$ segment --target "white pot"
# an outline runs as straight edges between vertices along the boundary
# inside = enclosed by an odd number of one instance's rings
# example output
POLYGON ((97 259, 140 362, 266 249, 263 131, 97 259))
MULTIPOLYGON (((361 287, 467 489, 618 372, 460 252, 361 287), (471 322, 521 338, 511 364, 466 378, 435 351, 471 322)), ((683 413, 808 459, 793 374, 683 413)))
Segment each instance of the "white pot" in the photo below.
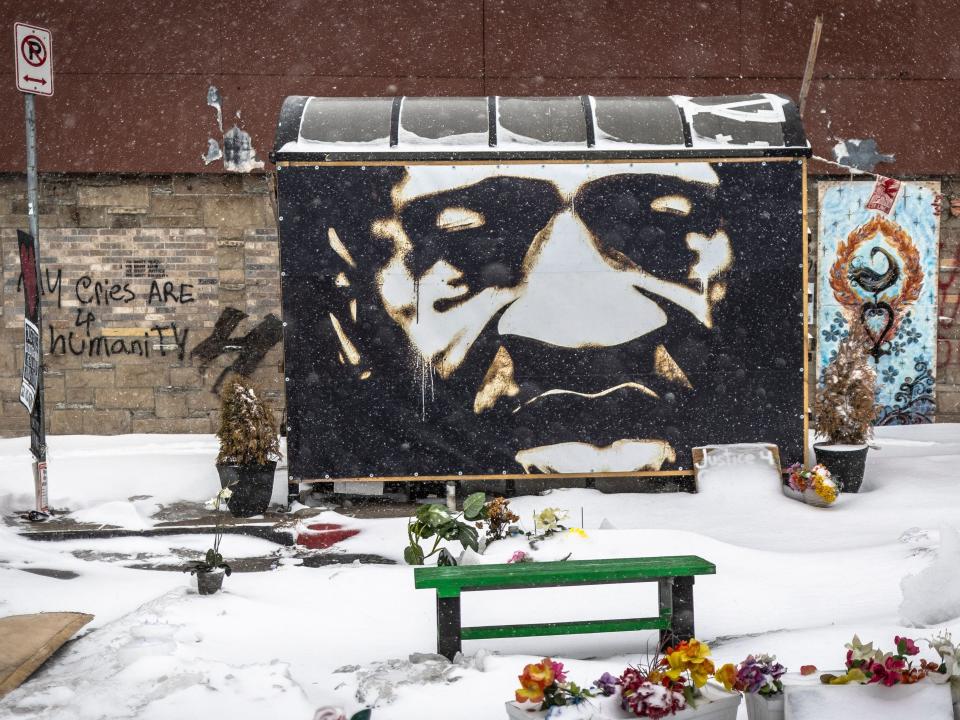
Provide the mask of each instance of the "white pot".
MULTIPOLYGON (((708 685, 701 689, 702 697, 697 699, 695 708, 690 706, 668 717, 672 720, 736 720, 739 705, 741 697, 739 693, 728 693, 721 688, 708 685)), ((636 716, 621 707, 619 696, 592 698, 578 705, 553 709, 550 720, 627 720, 636 716)), ((529 703, 522 705, 515 702, 506 702, 507 717, 513 720, 544 720, 548 712, 532 709, 538 706, 529 703)))
POLYGON ((809 505, 826 508, 831 506, 831 503, 826 502, 820 495, 818 495, 814 489, 809 488, 802 493, 804 502, 809 505))
POLYGON ((766 696, 755 693, 744 693, 744 700, 747 710, 747 714, 748 720, 784 720, 784 696, 782 692, 772 696, 766 696))
POLYGON ((820 682, 818 675, 803 677, 793 672, 783 676, 785 717, 791 720, 823 720, 827 718, 858 720, 862 718, 872 720, 952 720, 954 716, 949 686, 924 680, 915 684, 887 687, 877 684, 826 685, 820 682))

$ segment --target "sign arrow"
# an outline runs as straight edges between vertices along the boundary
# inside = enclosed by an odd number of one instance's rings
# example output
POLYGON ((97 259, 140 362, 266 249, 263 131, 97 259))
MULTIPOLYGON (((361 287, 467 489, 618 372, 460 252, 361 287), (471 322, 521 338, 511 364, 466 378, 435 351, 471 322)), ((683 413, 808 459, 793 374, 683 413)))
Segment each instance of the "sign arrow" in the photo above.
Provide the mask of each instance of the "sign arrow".
POLYGON ((46 85, 47 81, 43 78, 34 78, 26 75, 22 78, 28 82, 33 82, 38 83, 42 85, 46 85))

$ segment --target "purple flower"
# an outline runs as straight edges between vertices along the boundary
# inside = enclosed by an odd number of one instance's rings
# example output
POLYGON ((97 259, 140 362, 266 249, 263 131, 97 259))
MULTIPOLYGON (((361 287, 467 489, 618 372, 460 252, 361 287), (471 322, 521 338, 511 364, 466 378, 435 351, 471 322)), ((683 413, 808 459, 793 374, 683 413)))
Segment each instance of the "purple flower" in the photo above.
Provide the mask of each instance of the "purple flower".
POLYGON ((766 695, 778 693, 782 687, 778 679, 787 671, 782 665, 776 662, 774 657, 766 655, 755 657, 750 655, 739 665, 737 673, 737 684, 744 692, 753 693, 758 693, 766 695))
POLYGON ((619 683, 618 678, 605 671, 600 678, 594 681, 594 686, 605 696, 610 696, 614 695, 616 691, 616 687, 619 683))

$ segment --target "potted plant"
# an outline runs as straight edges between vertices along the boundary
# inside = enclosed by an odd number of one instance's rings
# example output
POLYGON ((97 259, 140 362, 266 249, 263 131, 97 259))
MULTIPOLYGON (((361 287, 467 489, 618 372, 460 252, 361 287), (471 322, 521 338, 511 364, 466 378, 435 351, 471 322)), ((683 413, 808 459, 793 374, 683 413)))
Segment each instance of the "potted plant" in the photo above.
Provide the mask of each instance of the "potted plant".
POLYGON ((477 527, 461 520, 473 521, 477 526, 481 526, 488 508, 483 491, 472 494, 465 499, 462 513, 454 514, 443 505, 426 504, 419 507, 413 517, 409 519, 407 529, 408 543, 404 551, 404 560, 410 565, 423 565, 425 560, 437 554, 437 566, 450 566, 457 565, 457 560, 441 543, 445 541, 459 541, 464 550, 471 549, 475 552, 479 552, 479 540, 477 527), (432 547, 425 553, 419 542, 433 537, 432 547))
POLYGON ((522 687, 516 691, 516 701, 507 703, 507 714, 509 718, 534 720, 548 717, 552 720, 615 720, 631 718, 674 718, 678 720, 735 720, 740 700, 740 694, 731 692, 729 681, 722 686, 707 682, 711 676, 724 683, 724 673, 736 672, 731 664, 716 672, 706 644, 692 639, 665 650, 663 657, 655 657, 649 666, 629 666, 618 677, 606 672, 587 690, 568 682, 562 665, 546 658, 540 663, 527 666, 519 677, 522 687))
POLYGON ((218 493, 207 505, 216 512, 216 523, 213 546, 207 550, 203 560, 193 561, 184 571, 197 576, 198 592, 202 595, 214 594, 221 589, 224 576, 229 576, 232 571, 230 565, 224 561, 219 549, 223 534, 222 515, 221 508, 224 501, 229 502, 232 493, 229 487, 223 487, 218 493))
POLYGON ((941 684, 949 683, 953 708, 954 720, 960 720, 960 649, 953 643, 951 635, 948 631, 943 631, 926 642, 938 653, 941 662, 935 671, 931 671, 928 676, 934 683, 941 684))
POLYGON ((822 380, 815 397, 815 428, 818 436, 825 438, 825 442, 813 444, 817 462, 827 467, 843 492, 858 492, 862 483, 869 440, 872 436, 872 422, 877 417, 876 390, 876 373, 868 360, 866 335, 861 326, 854 326, 849 335, 840 342, 836 353, 824 370, 822 380))
POLYGON ((272 413, 255 386, 245 376, 233 375, 224 385, 221 391, 221 411, 219 428, 217 433, 220 443, 217 466, 222 487, 231 487, 232 493, 226 503, 234 517, 249 517, 263 513, 268 508, 273 489, 276 462, 279 458, 279 441, 272 413))
POLYGON ((785 488, 783 493, 788 494, 786 488, 792 490, 792 496, 808 504, 819 507, 829 507, 834 503, 838 495, 839 490, 829 470, 824 466, 819 464, 810 469, 804 469, 800 463, 796 463, 789 468, 789 474, 785 488))
MULTIPOLYGON (((863 644, 856 635, 845 646, 847 650, 844 671, 820 674, 819 680, 788 676, 784 678, 786 716, 798 718, 822 717, 907 718, 952 718, 953 710, 949 688, 941 680, 940 664, 918 657, 920 650, 915 641, 906 637, 894 637, 895 652, 885 652, 875 648, 873 642, 863 644)), ((817 668, 806 666, 810 673, 801 671, 802 675, 815 673, 817 668)))
POLYGON ((512 718, 523 718, 524 720, 549 716, 551 718, 568 718, 583 717, 581 711, 587 708, 582 704, 595 693, 568 680, 563 664, 548 658, 544 658, 538 663, 532 663, 525 666, 522 674, 518 677, 521 687, 515 691, 515 702, 507 702, 507 717, 512 718))
MULTIPOLYGON (((729 683, 730 687, 743 693, 749 720, 784 720, 784 703, 783 686, 780 679, 787 669, 776 661, 776 656, 760 654, 755 656, 750 655, 737 666, 729 683)), ((726 664, 718 673, 731 673, 726 664)))

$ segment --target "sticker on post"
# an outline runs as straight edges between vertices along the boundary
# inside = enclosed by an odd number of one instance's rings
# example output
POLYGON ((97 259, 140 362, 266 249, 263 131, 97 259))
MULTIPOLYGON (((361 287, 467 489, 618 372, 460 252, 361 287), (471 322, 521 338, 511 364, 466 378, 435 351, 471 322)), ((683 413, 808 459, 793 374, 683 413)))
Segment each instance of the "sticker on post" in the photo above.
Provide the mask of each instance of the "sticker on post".
POLYGON ((20 401, 30 413, 33 410, 39 384, 40 352, 40 335, 37 326, 25 317, 24 322, 24 361, 20 394, 20 401))
POLYGON ((898 197, 902 185, 901 181, 883 176, 878 176, 873 189, 872 193, 865 206, 865 209, 876 210, 885 214, 889 215, 898 197))

